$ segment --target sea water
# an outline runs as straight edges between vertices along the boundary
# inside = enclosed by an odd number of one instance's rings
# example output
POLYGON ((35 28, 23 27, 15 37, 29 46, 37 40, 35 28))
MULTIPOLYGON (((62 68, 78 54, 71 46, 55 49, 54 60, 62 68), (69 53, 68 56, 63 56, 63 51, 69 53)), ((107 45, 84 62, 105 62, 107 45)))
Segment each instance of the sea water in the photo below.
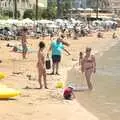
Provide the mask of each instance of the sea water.
POLYGON ((111 48, 109 50, 106 46, 104 53, 98 54, 97 59, 97 71, 95 76, 93 77, 92 78, 93 87, 94 87, 93 91, 78 92, 77 91, 76 96, 79 102, 86 110, 90 112, 100 120, 120 120, 120 42, 117 42, 117 44, 111 44, 111 48))

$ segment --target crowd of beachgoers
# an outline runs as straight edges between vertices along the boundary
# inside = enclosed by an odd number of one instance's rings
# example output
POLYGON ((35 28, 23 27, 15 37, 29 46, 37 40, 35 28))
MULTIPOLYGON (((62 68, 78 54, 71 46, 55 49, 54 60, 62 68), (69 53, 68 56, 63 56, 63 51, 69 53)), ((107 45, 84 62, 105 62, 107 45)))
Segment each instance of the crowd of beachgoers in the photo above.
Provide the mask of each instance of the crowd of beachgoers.
MULTIPOLYGON (((67 116, 68 114, 73 114, 74 113, 73 118, 74 120, 78 118, 75 111, 79 110, 76 104, 69 103, 68 106, 62 103, 54 104, 54 100, 55 96, 49 99, 48 93, 53 94, 52 85, 57 88, 64 88, 62 84, 66 82, 65 79, 70 80, 66 78, 67 64, 70 68, 73 64, 73 61, 78 62, 74 57, 79 56, 79 63, 82 67, 86 67, 86 69, 81 68, 81 72, 86 72, 87 88, 92 91, 93 87, 90 81, 91 74, 96 72, 96 65, 95 56, 92 55, 91 52, 93 48, 86 47, 95 42, 99 45, 104 43, 104 41, 109 41, 105 43, 107 44, 111 41, 105 39, 107 38, 110 39, 112 33, 114 38, 116 36, 115 31, 117 28, 117 22, 113 20, 96 21, 90 22, 85 22, 78 20, 73 19, 69 20, 57 19, 53 21, 45 20, 33 21, 29 19, 24 20, 0 20, 0 28, 1 50, 5 52, 1 56, 1 70, 8 71, 12 75, 8 77, 5 83, 11 82, 11 83, 15 84, 16 88, 21 88, 23 93, 20 100, 19 98, 19 105, 18 105, 18 101, 14 101, 15 105, 14 109, 17 111, 17 116, 13 114, 10 116, 5 114, 10 108, 8 104, 1 108, 8 108, 1 114, 4 114, 0 116, 6 116, 6 119, 13 119, 13 117, 18 119, 18 118, 18 115, 21 120, 21 114, 26 118, 28 117, 24 116, 23 113, 26 115, 26 110, 28 113, 31 104, 32 105, 31 109, 36 108, 36 106, 40 105, 42 111, 48 111, 48 113, 53 111, 48 109, 50 104, 49 103, 51 99, 52 105, 51 109, 55 107, 54 116, 57 112, 56 118, 58 117, 58 113, 61 113, 61 111, 59 112, 58 106, 63 107, 59 110, 63 110, 65 107, 65 112, 63 116, 67 116), (49 75, 45 73, 45 69, 41 63, 41 58, 43 58, 43 51, 46 46, 48 55, 54 64, 52 68, 51 74, 49 75), (69 56, 64 55, 64 60, 62 61, 63 65, 60 64, 62 68, 62 74, 60 70, 60 76, 59 73, 60 68, 56 63, 61 61, 61 56, 59 55, 56 56, 56 50, 52 54, 55 52, 55 55, 50 55, 50 51, 56 48, 55 46, 59 47, 60 50, 65 50, 69 56), (24 82, 27 81, 26 75, 30 80, 33 77, 32 74, 26 74, 27 69, 33 73, 33 68, 39 70, 35 73, 38 73, 37 81, 31 81, 36 83, 30 86, 24 82), (50 88, 44 92, 44 89, 39 91, 30 90, 22 89, 24 87, 28 89, 33 87, 39 86, 39 89, 43 87, 44 84, 45 89, 50 88), (21 64, 24 69, 23 76, 20 72, 13 72, 14 66, 18 71, 21 64), (96 36, 100 38, 104 38, 102 33, 106 31, 107 35, 108 34, 102 42, 96 39, 96 36), (10 52, 12 46, 14 51, 15 51, 19 48, 19 51, 23 55, 12 52, 10 52), (19 110, 16 106, 22 106, 23 114, 19 110), (43 99, 46 104, 41 104, 40 99, 43 99), (75 108, 74 112, 71 113, 71 107, 75 108), (45 77, 42 84, 41 76, 45 77), (21 45, 20 47, 16 46, 16 42, 21 45), (64 45, 68 49, 68 53, 64 48, 64 45), (81 53, 83 47, 85 55, 81 53), (28 45, 32 44, 30 49, 29 49, 28 45), (11 41, 3 41, 1 40, 13 40, 11 41), (30 51, 32 54, 26 54, 30 51), (48 52, 48 44, 50 48, 48 52), (17 61, 15 65, 13 61, 17 61), (90 65, 94 63, 94 66, 90 66, 90 65), (8 54, 11 54, 11 56, 8 57, 8 54), (21 40, 19 41, 12 41, 14 40, 21 40), (60 83, 62 78, 64 80, 60 83), (43 108, 47 105, 46 109, 43 108), (34 52, 32 48, 36 50, 34 52), (78 50, 80 54, 78 56, 78 50), (7 59, 10 62, 6 62, 7 59), (80 37, 84 40, 79 39, 80 37), (60 82, 57 81, 59 78, 60 82), (70 47, 68 46, 70 42, 70 47), (37 63, 37 68, 35 67, 37 63), (89 68, 87 67, 89 63, 89 68), (24 73, 26 76, 24 78, 24 73), (111 34, 109 34, 110 30, 111 34), (38 57, 36 57, 37 55, 38 53, 38 57), (18 61, 16 60, 18 57, 18 61), (11 63, 11 59, 13 60, 11 63), (54 75, 53 77, 50 75, 54 75), (47 100, 44 100, 46 98, 47 100)), ((62 97, 66 99, 71 99, 71 96, 65 94, 71 93, 74 98, 73 90, 72 86, 67 86, 62 97)), ((33 111, 33 114, 38 115, 36 119, 40 118, 41 114, 39 112, 33 111)), ((85 112, 78 112, 79 114, 84 113, 86 117, 84 118, 88 118, 89 114, 85 112)), ((75 77, 76 76, 71 74, 71 76, 75 77)), ((50 115, 48 119, 52 118, 50 115)), ((11 111, 8 112, 11 113, 11 111)), ((83 111, 85 110, 80 110, 83 111)), ((36 118, 31 118, 34 119, 36 118)))
POLYGON ((46 36, 58 35, 60 32, 65 33, 66 33, 67 37, 71 37, 72 36, 76 39, 78 38, 76 37, 87 36, 92 32, 92 33, 98 31, 108 31, 113 29, 116 30, 117 26, 117 22, 113 20, 106 20, 98 21, 100 20, 92 21, 84 21, 76 20, 72 18, 70 20, 58 19, 52 21, 50 20, 44 20, 32 21, 31 19, 17 20, 11 20, 13 19, 5 20, 0 20, 0 39, 3 40, 18 40, 20 38, 21 30, 24 27, 26 27, 28 31, 28 33, 27 33, 29 37, 39 38, 41 36, 45 37, 46 36))

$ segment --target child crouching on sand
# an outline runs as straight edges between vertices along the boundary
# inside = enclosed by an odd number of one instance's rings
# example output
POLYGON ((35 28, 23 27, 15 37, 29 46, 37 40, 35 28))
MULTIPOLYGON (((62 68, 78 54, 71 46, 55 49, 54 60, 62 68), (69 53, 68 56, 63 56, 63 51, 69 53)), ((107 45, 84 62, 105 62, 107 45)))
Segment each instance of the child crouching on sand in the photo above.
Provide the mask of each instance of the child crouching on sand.
POLYGON ((74 100, 75 96, 73 92, 73 87, 70 86, 64 89, 64 94, 63 92, 64 99, 69 100, 71 100, 73 98, 74 100))
POLYGON ((40 90, 42 87, 42 78, 43 76, 44 84, 45 89, 49 89, 47 88, 46 77, 46 73, 45 64, 45 60, 44 53, 43 52, 45 47, 45 43, 44 42, 40 42, 39 45, 38 58, 37 66, 38 70, 38 79, 40 86, 40 90))

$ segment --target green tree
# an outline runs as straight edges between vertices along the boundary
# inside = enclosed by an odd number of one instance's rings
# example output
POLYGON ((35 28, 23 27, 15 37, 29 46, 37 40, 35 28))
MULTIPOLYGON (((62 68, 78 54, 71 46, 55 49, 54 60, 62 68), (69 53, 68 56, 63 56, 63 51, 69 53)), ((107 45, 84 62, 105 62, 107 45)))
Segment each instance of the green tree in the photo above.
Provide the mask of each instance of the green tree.
MULTIPOLYGON (((10 18, 14 17, 13 16, 13 11, 5 10, 3 12, 4 14, 2 15, 10 18)), ((18 19, 20 16, 20 12, 18 11, 16 13, 18 19)))
MULTIPOLYGON (((38 16, 38 19, 43 19, 41 18, 46 19, 52 19, 56 18, 57 9, 56 4, 56 2, 52 2, 54 1, 50 2, 48 5, 48 8, 46 9, 38 7, 38 14, 37 12, 38 16)), ((36 5, 34 5, 33 8, 34 13, 36 16, 35 12, 36 14, 36 5)), ((34 18, 35 20, 35 17, 34 18)))
POLYGON ((23 17, 24 19, 27 18, 33 19, 35 16, 35 14, 33 10, 31 9, 27 9, 24 13, 23 17))
POLYGON ((52 19, 56 18, 56 9, 52 7, 51 8, 45 9, 42 11, 41 17, 45 19, 52 19))
POLYGON ((17 0, 13 0, 14 6, 14 18, 17 19, 17 0))
POLYGON ((69 12, 69 8, 70 10, 72 6, 71 5, 73 0, 63 0, 62 8, 62 12, 63 16, 66 16, 69 12))
POLYGON ((65 16, 69 13, 69 9, 71 9, 71 5, 73 1, 74 0, 57 0, 57 17, 61 17, 65 16))

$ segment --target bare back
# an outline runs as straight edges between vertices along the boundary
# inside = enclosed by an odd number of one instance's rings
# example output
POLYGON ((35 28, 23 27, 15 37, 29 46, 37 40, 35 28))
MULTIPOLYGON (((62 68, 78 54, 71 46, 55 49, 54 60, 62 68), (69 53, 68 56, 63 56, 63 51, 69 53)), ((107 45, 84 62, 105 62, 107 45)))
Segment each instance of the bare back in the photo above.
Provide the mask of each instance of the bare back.
POLYGON ((38 52, 38 67, 44 68, 45 63, 45 59, 44 54, 40 49, 38 52))
POLYGON ((21 38, 22 42, 21 40, 22 44, 22 45, 26 45, 27 43, 26 36, 24 32, 22 35, 22 40, 21 38))

